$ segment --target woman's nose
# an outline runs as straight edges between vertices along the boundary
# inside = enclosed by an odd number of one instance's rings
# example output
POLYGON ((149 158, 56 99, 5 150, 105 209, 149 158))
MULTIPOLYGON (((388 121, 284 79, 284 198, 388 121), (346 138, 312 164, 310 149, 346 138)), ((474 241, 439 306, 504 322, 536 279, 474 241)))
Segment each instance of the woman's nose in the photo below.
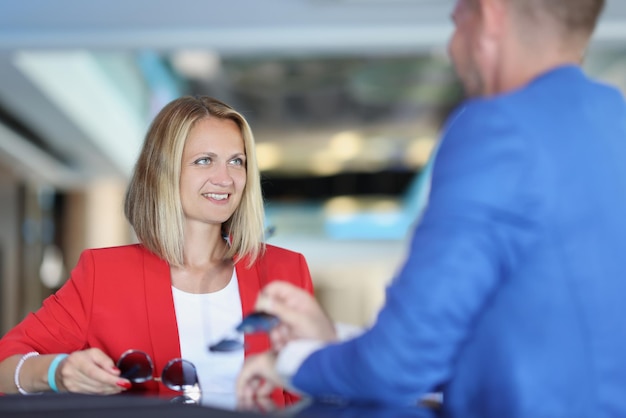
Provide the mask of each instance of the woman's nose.
POLYGON ((212 174, 211 179, 211 183, 222 186, 227 186, 233 183, 232 175, 231 176, 227 166, 215 166, 215 169, 212 174))

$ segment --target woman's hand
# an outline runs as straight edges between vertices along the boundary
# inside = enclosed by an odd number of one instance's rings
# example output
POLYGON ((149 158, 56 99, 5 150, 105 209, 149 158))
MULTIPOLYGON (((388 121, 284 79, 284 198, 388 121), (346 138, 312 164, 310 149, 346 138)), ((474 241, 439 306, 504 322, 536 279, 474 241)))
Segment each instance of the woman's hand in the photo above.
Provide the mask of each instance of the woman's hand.
POLYGON ((112 359, 101 350, 97 348, 91 348, 84 350, 75 352, 71 354, 60 363, 56 372, 56 379, 57 385, 60 390, 88 394, 115 394, 131 388, 131 383, 127 380, 120 377, 120 371, 115 365, 112 359))

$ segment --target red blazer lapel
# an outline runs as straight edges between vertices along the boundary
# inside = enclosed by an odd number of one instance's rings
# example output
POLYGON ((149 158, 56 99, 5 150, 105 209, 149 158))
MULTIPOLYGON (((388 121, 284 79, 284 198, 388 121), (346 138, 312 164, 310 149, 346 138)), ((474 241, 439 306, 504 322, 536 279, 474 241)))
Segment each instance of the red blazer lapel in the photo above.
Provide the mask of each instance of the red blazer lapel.
MULTIPOLYGON (((253 311, 259 291, 266 282, 266 274, 263 257, 261 257, 249 268, 247 267, 248 263, 248 259, 244 258, 237 263, 235 268, 237 274, 239 291, 242 305, 242 315, 245 315, 253 311)), ((269 337, 264 334, 245 335, 245 356, 267 350, 270 345, 269 337)))
MULTIPOLYGON (((147 318, 152 348, 150 355, 154 362, 156 375, 160 375, 164 367, 170 359, 181 357, 179 338, 171 286, 171 277, 169 264, 146 250, 144 258, 144 264, 143 268, 147 314, 147 318)), ((161 386, 160 391, 165 390, 161 386)))
POLYGON ((235 267, 238 280, 238 285, 242 308, 242 315, 245 315, 253 311, 257 296, 261 287, 260 277, 258 269, 258 262, 253 265, 249 268, 247 266, 248 260, 245 259, 238 262, 235 267))

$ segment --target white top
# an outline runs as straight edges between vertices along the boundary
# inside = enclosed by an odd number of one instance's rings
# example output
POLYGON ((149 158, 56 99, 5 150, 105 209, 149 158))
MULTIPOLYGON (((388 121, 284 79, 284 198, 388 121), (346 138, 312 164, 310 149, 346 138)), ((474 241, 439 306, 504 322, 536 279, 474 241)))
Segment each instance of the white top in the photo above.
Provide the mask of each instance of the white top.
POLYGON ((222 407, 234 406, 236 401, 235 384, 244 361, 244 349, 230 352, 209 352, 208 346, 220 340, 225 336, 232 335, 232 331, 242 321, 242 310, 237 278, 235 269, 233 269, 233 275, 226 287, 216 292, 203 294, 191 294, 172 287, 173 296, 181 348, 181 357, 193 363, 197 370, 203 397, 203 403, 211 403, 212 398, 218 399, 222 407))

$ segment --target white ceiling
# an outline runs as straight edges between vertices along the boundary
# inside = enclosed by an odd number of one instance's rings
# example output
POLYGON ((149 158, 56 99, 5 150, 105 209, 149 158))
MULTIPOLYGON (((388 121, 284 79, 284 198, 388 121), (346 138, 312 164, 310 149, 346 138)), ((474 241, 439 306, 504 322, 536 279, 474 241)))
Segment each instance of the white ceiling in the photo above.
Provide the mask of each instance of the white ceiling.
MULTIPOLYGON (((375 57, 429 54, 441 54, 451 31, 449 16, 454 0, 233 0, 223 1, 201 0, 120 0, 98 1, 72 0, 0 0, 0 108, 5 112, 4 129, 0 130, 0 161, 25 177, 40 181, 44 178, 57 187, 81 186, 89 178, 105 175, 125 175, 128 171, 128 156, 136 152, 145 123, 133 114, 133 97, 146 93, 140 89, 148 87, 155 96, 155 87, 148 82, 136 83, 137 74, 125 60, 139 52, 148 50, 173 56, 179 50, 202 50, 222 59, 261 58, 268 56, 307 59, 318 57, 375 57), (92 54, 119 54, 105 65, 120 75, 115 86, 123 85, 122 94, 112 94, 115 90, 97 71, 103 66, 101 58, 92 54), (140 137, 131 142, 127 136, 140 137)), ((599 50, 626 47, 626 0, 609 0, 595 37, 594 48, 599 50)))
MULTIPOLYGON (((213 49, 221 54, 294 53, 362 52, 379 53, 399 49, 429 48, 446 42, 450 29, 449 16, 454 0, 232 0, 226 1, 204 0, 112 0, 104 2, 77 0, 38 0, 20 1, 2 0, 0 18, 0 48, 9 50, 23 48, 88 48, 123 49, 146 48, 167 49, 201 47, 213 49)), ((604 15, 596 36, 597 40, 622 42, 626 35, 626 2, 622 0, 608 0, 604 15)))
POLYGON ((420 45, 428 46, 445 38, 449 29, 448 16, 453 2, 449 0, 245 0, 216 1, 196 0, 141 0, 96 2, 75 0, 33 0, 25 2, 5 1, 0 19, 0 47, 7 48, 43 47, 134 48, 163 48, 198 47, 214 49, 221 54, 242 54, 276 52, 302 53, 335 51, 353 52, 355 48, 375 52, 381 48, 414 48, 420 45))

